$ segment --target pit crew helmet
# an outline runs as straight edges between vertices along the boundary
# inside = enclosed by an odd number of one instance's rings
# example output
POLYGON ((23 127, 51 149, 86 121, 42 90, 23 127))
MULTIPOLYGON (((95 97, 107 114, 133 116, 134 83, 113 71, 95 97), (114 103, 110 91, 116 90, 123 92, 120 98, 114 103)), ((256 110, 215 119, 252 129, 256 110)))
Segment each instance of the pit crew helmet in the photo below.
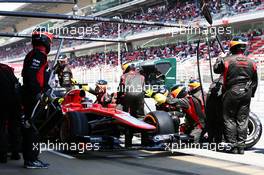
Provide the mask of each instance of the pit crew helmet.
POLYGON ((131 61, 127 61, 129 62, 124 62, 126 63, 122 64, 122 67, 123 73, 127 73, 131 70, 136 70, 136 68, 135 64, 131 63, 131 61))
POLYGON ((163 95, 165 94, 158 93, 153 96, 153 97, 157 103, 159 105, 160 105, 166 102, 167 96, 163 95))
POLYGON ((65 54, 60 54, 58 60, 59 63, 62 64, 67 64, 67 55, 65 54))
POLYGON ((201 85, 199 81, 197 80, 191 80, 188 85, 190 93, 192 91, 200 90, 201 89, 201 85))
POLYGON ((186 87, 183 87, 185 86, 181 84, 179 85, 174 85, 171 89, 171 95, 175 98, 185 98, 183 97, 187 96, 188 92, 187 93, 186 87))
POLYGON ((34 30, 32 33, 32 45, 35 46, 41 46, 39 45, 45 46, 47 53, 47 55, 50 51, 51 45, 53 40, 53 36, 54 37, 52 33, 48 32, 47 28, 39 27, 35 29, 34 30))
POLYGON ((230 51, 232 54, 236 54, 243 53, 245 52, 248 45, 248 40, 245 38, 240 36, 236 36, 230 41, 229 45, 230 47, 230 51))
POLYGON ((109 83, 105 80, 98 80, 96 83, 96 85, 95 89, 96 93, 101 93, 106 92, 108 84, 109 83))

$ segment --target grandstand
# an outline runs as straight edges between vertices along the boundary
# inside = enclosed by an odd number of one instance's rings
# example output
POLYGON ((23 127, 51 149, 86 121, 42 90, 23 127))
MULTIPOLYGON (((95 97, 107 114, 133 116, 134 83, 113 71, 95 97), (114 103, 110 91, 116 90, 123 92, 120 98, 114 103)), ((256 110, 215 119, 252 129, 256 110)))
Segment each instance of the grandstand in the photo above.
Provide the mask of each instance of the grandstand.
MULTIPOLYGON (((178 80, 187 80, 189 76, 197 77, 196 71, 185 73, 186 67, 195 65, 196 43, 197 37, 194 35, 182 34, 172 35, 173 30, 169 28, 142 26, 143 25, 99 23, 67 21, 58 20, 38 21, 40 20, 23 19, 19 18, 15 20, 11 17, 6 17, 0 20, 4 25, 0 30, 3 31, 10 31, 10 27, 14 29, 14 25, 19 32, 29 33, 36 25, 45 26, 51 26, 55 28, 66 28, 70 29, 74 28, 87 27, 91 29, 85 36, 90 37, 117 38, 120 32, 120 36, 127 41, 126 45, 122 45, 119 51, 117 44, 111 43, 80 41, 66 41, 62 50, 70 56, 70 63, 78 80, 82 82, 94 82, 98 75, 92 73, 99 72, 100 78, 108 79, 112 82, 118 81, 119 75, 115 75, 118 64, 118 58, 121 57, 121 61, 134 60, 142 60, 158 58, 176 57, 180 66, 178 73, 178 80), (94 30, 96 26, 99 30, 94 30)), ((199 0, 128 0, 118 1, 119 0, 108 1, 104 0, 99 2, 93 1, 80 1, 79 5, 80 9, 78 12, 82 15, 105 16, 112 17, 119 16, 120 18, 129 19, 155 21, 176 23, 194 25, 205 25, 206 23, 199 13, 199 0)), ((233 34, 238 34, 243 35, 249 39, 250 43, 249 53, 258 60, 262 71, 262 61, 264 53, 264 31, 262 30, 264 26, 264 0, 242 0, 238 1, 232 0, 228 1, 212 0, 210 6, 214 19, 214 26, 218 26, 230 27, 233 34)), ((30 40, 26 39, 11 39, 2 40, 0 50, 0 60, 6 62, 12 63, 17 69, 18 74, 22 66, 21 62, 26 54, 31 48, 30 40)), ((53 12, 55 8, 57 13, 71 13, 72 6, 64 4, 58 12, 58 5, 54 6, 45 4, 40 6, 32 4, 22 6, 20 10, 31 11, 40 11, 53 12)), ((205 37, 200 47, 203 71, 206 81, 209 79, 207 62, 208 58, 208 50, 205 44, 205 37)), ((217 43, 213 39, 210 50, 211 55, 214 59, 221 53, 217 43)), ((229 34, 221 36, 223 42, 224 48, 228 49, 229 34)), ((59 45, 58 41, 54 41, 50 58, 52 59, 59 45)), ((264 79, 263 73, 260 73, 262 79, 264 79)), ((78 33, 72 34, 70 34, 76 36, 78 33)))

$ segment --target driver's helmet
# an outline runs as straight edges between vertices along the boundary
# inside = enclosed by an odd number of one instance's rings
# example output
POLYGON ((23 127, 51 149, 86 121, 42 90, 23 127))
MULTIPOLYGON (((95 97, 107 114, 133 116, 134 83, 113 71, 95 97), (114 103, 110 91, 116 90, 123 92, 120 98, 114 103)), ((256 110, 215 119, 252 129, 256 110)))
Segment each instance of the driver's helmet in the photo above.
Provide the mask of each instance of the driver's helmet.
POLYGON ((245 38, 240 36, 237 36, 233 37, 229 44, 230 50, 231 53, 234 54, 244 53, 245 52, 248 45, 248 40, 245 38))
POLYGON ((165 86, 160 86, 157 92, 158 93, 162 94, 167 97, 169 93, 169 91, 167 87, 165 86))
POLYGON ((105 93, 107 89, 108 82, 105 80, 99 80, 96 82, 96 86, 95 91, 97 93, 105 93))
POLYGON ((196 91, 201 89, 201 85, 199 81, 197 80, 190 80, 188 85, 189 91, 190 92, 196 91))
POLYGON ((171 89, 171 94, 173 98, 183 98, 187 96, 188 95, 188 91, 187 91, 185 86, 181 84, 177 85, 174 85, 171 89))

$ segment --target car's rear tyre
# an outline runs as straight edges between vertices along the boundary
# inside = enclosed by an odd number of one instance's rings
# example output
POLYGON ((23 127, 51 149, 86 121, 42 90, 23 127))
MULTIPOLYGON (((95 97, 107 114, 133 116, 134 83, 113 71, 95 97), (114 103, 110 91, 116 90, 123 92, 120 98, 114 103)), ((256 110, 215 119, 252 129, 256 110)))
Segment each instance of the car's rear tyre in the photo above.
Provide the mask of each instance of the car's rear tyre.
POLYGON ((253 147, 259 140, 262 134, 262 127, 261 122, 257 116, 257 115, 252 112, 251 111, 249 115, 248 128, 248 133, 246 141, 246 149, 249 149, 253 147))
POLYGON ((72 141, 77 137, 82 136, 89 135, 89 131, 90 131, 87 119, 85 114, 84 113, 76 112, 70 112, 66 114, 62 124, 61 123, 60 132, 60 137, 61 141, 66 142, 72 141))
POLYGON ((144 121, 145 122, 149 124, 154 125, 156 128, 157 129, 153 132, 143 132, 142 135, 141 141, 142 145, 146 146, 151 144, 151 138, 156 135, 169 134, 175 133, 175 129, 174 125, 173 120, 169 114, 169 113, 162 111, 155 111, 149 113, 145 116, 144 121))

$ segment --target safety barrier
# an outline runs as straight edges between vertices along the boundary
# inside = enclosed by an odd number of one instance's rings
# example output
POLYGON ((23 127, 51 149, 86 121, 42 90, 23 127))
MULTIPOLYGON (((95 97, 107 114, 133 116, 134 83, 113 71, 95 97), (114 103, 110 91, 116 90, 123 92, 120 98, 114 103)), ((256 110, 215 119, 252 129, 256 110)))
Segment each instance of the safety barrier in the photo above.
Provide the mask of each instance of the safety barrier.
MULTIPOLYGON (((102 79, 107 80, 109 84, 109 88, 113 93, 117 87, 120 80, 121 72, 116 66, 105 65, 101 65, 93 68, 88 68, 84 66, 78 67, 72 69, 74 78, 79 82, 82 83, 88 83, 93 86, 96 82, 97 80, 102 79)), ((181 63, 178 62, 177 67, 177 82, 185 83, 187 84, 190 78, 198 79, 197 71, 195 59, 191 59, 181 63)), ((255 95, 254 101, 259 101, 264 102, 264 64, 262 64, 258 66, 259 80, 259 85, 257 91, 255 95)), ((209 63, 208 61, 201 61, 201 73, 204 86, 204 89, 207 91, 211 82, 210 74, 209 63)), ((216 78, 220 75, 213 74, 214 78, 216 78)))

